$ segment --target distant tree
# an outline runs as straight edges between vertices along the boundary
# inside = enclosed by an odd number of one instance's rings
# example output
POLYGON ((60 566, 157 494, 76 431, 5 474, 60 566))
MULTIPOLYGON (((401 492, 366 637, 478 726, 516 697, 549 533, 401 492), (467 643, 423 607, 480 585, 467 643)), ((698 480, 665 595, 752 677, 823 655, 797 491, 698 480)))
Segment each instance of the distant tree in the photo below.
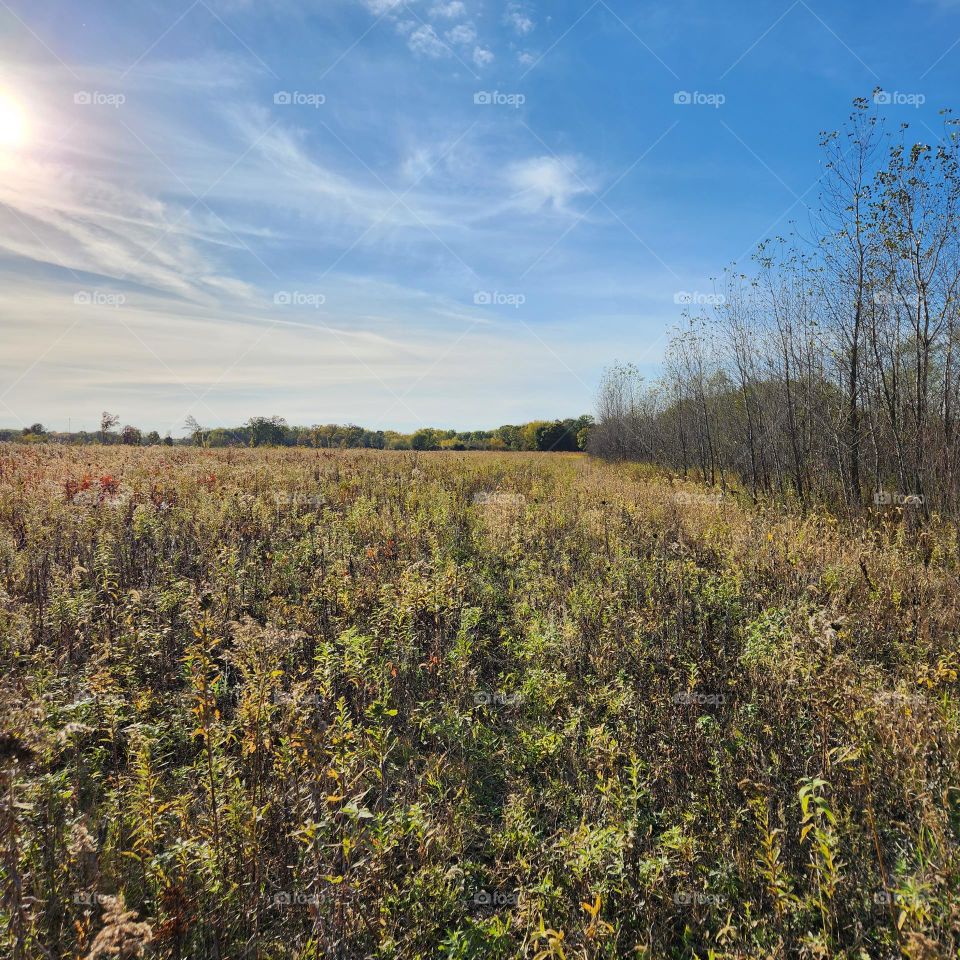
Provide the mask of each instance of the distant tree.
POLYGON ((190 435, 192 442, 195 446, 204 446, 206 438, 202 427, 193 415, 188 415, 184 424, 184 428, 190 435))
POLYGON ((139 429, 131 425, 125 425, 121 432, 121 442, 125 445, 140 445, 142 440, 142 435, 139 429))
POLYGON ((410 436, 392 431, 385 431, 384 436, 386 449, 395 450, 407 450, 411 449, 411 440, 410 436))
POLYGON ((164 446, 168 446, 169 447, 174 445, 174 442, 172 438, 169 433, 164 437, 162 442, 164 446))
POLYGON ((101 443, 107 443, 109 433, 119 422, 119 416, 104 410, 101 417, 100 428, 101 443))
POLYGON ((146 437, 146 444, 151 446, 155 445, 159 445, 161 442, 161 438, 158 432, 154 430, 149 432, 146 437))
POLYGON ((415 432, 411 439, 411 447, 415 450, 435 450, 439 448, 439 439, 435 430, 430 428, 423 428, 415 432))
POLYGON ((246 430, 236 429, 214 428, 203 433, 203 445, 207 447, 218 448, 237 446, 246 446, 248 439, 246 430))
POLYGON ((37 422, 26 428, 23 430, 24 435, 31 435, 41 437, 45 435, 46 431, 42 423, 37 422))
POLYGON ((277 416, 271 417, 255 417, 247 422, 246 427, 249 433, 249 444, 254 447, 265 446, 281 446, 286 444, 288 437, 288 427, 285 419, 277 416))
POLYGON ((518 449, 529 451, 534 451, 540 449, 539 444, 541 441, 543 429, 550 424, 546 421, 532 421, 522 426, 519 431, 520 446, 518 449))
POLYGON ((523 449, 522 430, 521 426, 511 425, 503 425, 494 432, 494 436, 500 440, 504 449, 511 450, 519 450, 523 449))
POLYGON ((565 420, 543 425, 536 431, 536 450, 546 452, 572 452, 577 450, 577 432, 580 426, 577 420, 565 420))
POLYGON ((582 451, 587 449, 591 432, 595 425, 594 417, 591 415, 582 415, 576 422, 576 429, 575 433, 576 443, 576 448, 582 451))

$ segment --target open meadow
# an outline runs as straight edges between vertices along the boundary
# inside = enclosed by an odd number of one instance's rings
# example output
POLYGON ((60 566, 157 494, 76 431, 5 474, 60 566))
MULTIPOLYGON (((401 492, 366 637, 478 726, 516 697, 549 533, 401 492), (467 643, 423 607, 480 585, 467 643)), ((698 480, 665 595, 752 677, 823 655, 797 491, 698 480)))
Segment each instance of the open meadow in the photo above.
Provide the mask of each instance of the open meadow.
POLYGON ((48 957, 273 958, 955 957, 960 943, 960 537, 936 516, 920 528, 899 508, 852 527, 825 514, 752 504, 636 465, 609 465, 578 455, 10 446, 0 447, 0 666, 2 709, 2 955, 19 960, 48 957))

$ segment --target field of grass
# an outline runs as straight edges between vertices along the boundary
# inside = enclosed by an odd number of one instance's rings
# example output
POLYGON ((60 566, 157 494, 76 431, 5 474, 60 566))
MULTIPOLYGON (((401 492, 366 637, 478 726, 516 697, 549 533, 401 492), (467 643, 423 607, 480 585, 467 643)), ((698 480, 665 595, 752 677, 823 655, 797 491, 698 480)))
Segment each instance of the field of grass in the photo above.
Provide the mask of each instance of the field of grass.
POLYGON ((960 536, 946 523, 917 528, 896 512, 862 528, 752 505, 633 466, 609 466, 576 455, 351 453, 0 446, 0 867, 3 885, 0 956, 39 957, 279 958, 956 957, 960 946, 960 536))

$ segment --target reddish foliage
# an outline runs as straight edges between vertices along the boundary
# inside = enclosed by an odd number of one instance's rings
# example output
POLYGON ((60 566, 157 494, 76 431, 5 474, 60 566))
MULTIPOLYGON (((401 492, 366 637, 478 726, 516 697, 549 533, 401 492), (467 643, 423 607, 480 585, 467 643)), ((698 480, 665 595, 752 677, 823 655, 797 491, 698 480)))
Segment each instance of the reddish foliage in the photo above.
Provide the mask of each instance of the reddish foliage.
POLYGON ((85 473, 79 480, 68 478, 64 483, 64 493, 65 499, 69 502, 73 500, 77 494, 90 488, 94 480, 89 473, 85 473))

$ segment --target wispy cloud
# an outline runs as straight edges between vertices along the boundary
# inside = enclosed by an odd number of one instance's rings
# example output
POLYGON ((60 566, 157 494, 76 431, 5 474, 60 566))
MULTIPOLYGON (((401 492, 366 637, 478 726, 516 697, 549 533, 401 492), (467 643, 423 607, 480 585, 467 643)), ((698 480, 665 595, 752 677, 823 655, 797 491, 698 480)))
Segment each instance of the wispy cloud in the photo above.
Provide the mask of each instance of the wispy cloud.
POLYGON ((161 291, 189 299, 208 300, 224 295, 242 297, 250 293, 250 285, 226 274, 202 246, 241 246, 225 227, 209 217, 202 221, 188 209, 166 203, 135 190, 51 164, 28 161, 21 162, 16 178, 0 177, 0 248, 10 254, 77 273, 96 275, 161 291))

